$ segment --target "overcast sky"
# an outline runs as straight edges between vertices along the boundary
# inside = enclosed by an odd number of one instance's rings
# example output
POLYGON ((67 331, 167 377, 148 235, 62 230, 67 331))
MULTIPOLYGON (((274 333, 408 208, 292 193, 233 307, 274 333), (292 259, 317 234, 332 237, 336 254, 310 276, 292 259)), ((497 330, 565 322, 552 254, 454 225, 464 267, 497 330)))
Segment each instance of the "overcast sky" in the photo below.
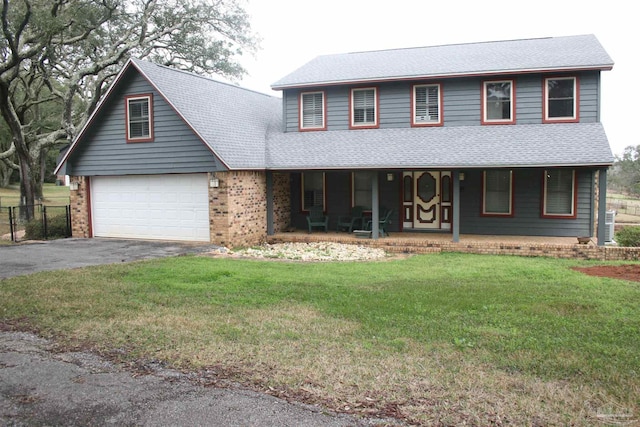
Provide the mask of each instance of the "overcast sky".
POLYGON ((541 0, 529 2, 499 0, 495 1, 453 0, 440 2, 424 0, 324 0, 313 2, 302 0, 244 0, 243 5, 251 17, 252 29, 262 37, 261 47, 255 58, 247 57, 241 61, 250 74, 238 83, 243 87, 279 96, 279 92, 270 89, 272 83, 319 55, 360 51, 514 39, 587 34, 594 34, 615 62, 613 70, 602 73, 602 109, 601 117, 614 154, 621 154, 627 145, 640 145, 640 137, 632 129, 639 120, 640 82, 640 24, 633 0, 596 1, 592 0, 541 0))

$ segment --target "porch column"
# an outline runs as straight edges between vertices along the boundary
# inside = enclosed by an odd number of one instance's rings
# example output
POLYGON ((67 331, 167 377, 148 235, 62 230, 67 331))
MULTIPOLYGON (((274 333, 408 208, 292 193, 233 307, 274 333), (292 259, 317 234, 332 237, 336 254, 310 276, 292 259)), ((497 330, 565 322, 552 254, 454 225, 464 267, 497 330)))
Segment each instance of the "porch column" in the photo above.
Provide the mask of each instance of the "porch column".
POLYGON ((267 235, 272 236, 274 233, 274 198, 273 177, 273 173, 270 171, 266 171, 266 207, 267 235))
POLYGON ((372 239, 379 239, 379 197, 378 172, 372 172, 371 175, 372 201, 372 239))
POLYGON ((598 199, 598 215, 597 238, 597 243, 599 247, 605 245, 605 232, 606 224, 605 226, 606 216, 606 197, 607 175, 607 168, 599 168, 598 187, 599 196, 598 199))
POLYGON ((460 174, 458 170, 452 170, 453 184, 453 189, 452 212, 452 241, 455 243, 459 242, 460 238, 459 224, 460 222, 460 174))

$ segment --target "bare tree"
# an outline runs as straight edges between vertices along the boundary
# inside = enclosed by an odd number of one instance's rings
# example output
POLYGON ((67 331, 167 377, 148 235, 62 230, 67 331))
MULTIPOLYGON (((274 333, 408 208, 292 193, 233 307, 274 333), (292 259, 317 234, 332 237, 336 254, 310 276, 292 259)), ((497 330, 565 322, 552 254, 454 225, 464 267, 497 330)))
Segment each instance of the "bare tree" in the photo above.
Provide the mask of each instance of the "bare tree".
POLYGON ((241 77, 245 72, 235 59, 246 50, 253 51, 258 41, 250 31, 247 14, 235 0, 3 0, 0 16, 3 36, 0 40, 0 112, 8 127, 11 138, 9 147, 0 152, 0 162, 19 167, 22 204, 33 205, 36 197, 41 195, 41 163, 46 151, 57 145, 70 142, 92 113, 101 97, 127 58, 134 56, 204 74, 214 73, 233 78, 241 77))

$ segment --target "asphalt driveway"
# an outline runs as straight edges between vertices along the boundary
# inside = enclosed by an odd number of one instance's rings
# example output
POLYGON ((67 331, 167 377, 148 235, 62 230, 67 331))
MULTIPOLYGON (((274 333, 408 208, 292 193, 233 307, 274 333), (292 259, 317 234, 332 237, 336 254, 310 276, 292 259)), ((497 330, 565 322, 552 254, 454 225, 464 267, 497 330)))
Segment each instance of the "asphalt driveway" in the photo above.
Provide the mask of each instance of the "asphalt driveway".
POLYGON ((205 252, 209 251, 216 247, 209 244, 159 241, 141 241, 135 240, 95 238, 91 239, 76 239, 72 238, 13 245, 0 245, 0 279, 43 271, 49 271, 123 262, 129 262, 138 260, 205 252))

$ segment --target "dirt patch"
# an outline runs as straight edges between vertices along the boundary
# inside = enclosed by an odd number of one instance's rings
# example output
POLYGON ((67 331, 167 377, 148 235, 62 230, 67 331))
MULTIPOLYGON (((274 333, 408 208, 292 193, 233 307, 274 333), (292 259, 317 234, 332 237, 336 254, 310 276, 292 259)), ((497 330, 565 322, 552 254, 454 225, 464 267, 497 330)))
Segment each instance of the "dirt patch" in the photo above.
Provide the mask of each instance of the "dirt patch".
POLYGON ((640 264, 628 264, 630 265, 607 266, 579 267, 574 267, 573 270, 579 271, 587 275, 633 281, 640 282, 640 264))

